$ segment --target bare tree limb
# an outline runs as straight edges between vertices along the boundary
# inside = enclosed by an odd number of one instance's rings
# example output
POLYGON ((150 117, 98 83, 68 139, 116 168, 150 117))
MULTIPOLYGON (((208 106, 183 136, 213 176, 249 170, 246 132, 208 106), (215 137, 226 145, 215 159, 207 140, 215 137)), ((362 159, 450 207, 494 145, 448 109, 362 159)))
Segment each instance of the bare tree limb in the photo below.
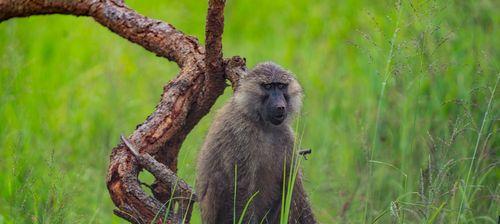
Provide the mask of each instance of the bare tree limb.
POLYGON ((222 60, 222 42, 224 0, 210 0, 207 15, 206 37, 207 41, 206 49, 199 44, 198 40, 177 30, 170 24, 143 16, 128 7, 121 0, 0 0, 0 22, 11 18, 47 14, 64 14, 80 16, 89 16, 115 33, 141 46, 157 55, 175 62, 182 68, 177 77, 165 85, 160 101, 153 112, 127 139, 123 138, 124 143, 115 147, 112 152, 106 182, 112 200, 117 207, 115 214, 133 223, 149 223, 154 220, 160 222, 181 223, 183 218, 187 224, 190 219, 192 204, 196 198, 192 189, 175 175, 177 168, 177 157, 182 143, 187 135, 203 116, 207 114, 217 98, 222 94, 225 88, 225 77, 231 81, 233 88, 237 87, 239 77, 246 73, 245 60, 239 57, 222 60), (145 193, 140 186, 137 174, 144 168, 153 174, 157 180, 152 185, 153 197, 145 193), (165 206, 169 198, 180 198, 173 201, 179 204, 179 211, 168 211, 169 215, 163 220, 166 211, 165 206), (173 183, 180 183, 179 191, 173 191, 173 183))
POLYGON ((204 48, 198 44, 197 38, 186 35, 176 29, 171 25, 162 21, 148 18, 139 14, 125 5, 122 1, 114 0, 0 0, 0 22, 15 17, 25 17, 34 15, 53 14, 66 14, 80 16, 88 16, 93 18, 101 24, 117 34, 133 42, 138 44, 157 55, 176 62, 181 67, 194 60, 203 60, 204 48))
POLYGON ((207 14, 206 25, 206 58, 205 62, 208 74, 223 74, 224 72, 222 54, 222 36, 224 25, 224 12, 225 0, 209 0, 209 5, 207 14))

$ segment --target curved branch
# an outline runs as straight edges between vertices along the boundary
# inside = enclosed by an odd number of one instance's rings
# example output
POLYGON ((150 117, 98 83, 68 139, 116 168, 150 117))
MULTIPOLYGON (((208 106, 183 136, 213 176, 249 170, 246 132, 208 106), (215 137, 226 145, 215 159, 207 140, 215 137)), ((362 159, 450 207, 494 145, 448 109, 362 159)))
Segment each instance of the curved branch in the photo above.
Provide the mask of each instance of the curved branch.
MULTIPOLYGON (((129 137, 131 143, 138 148, 141 154, 150 154, 159 162, 163 164, 173 172, 177 172, 177 157, 182 143, 186 136, 203 115, 209 111, 201 111, 198 106, 199 102, 197 95, 204 85, 204 66, 199 62, 192 65, 184 66, 177 77, 164 87, 164 92, 156 109, 129 137)), ((126 145, 120 144, 112 150, 107 180, 107 185, 113 201, 120 209, 145 223, 151 222, 158 213, 161 218, 165 212, 163 205, 171 198, 171 190, 174 186, 157 179, 153 192, 154 198, 147 195, 140 187, 137 177, 140 167, 136 159, 127 149, 126 145)), ((179 223, 184 214, 170 212, 168 218, 174 223, 179 223)), ((190 211, 190 203, 184 203, 182 210, 190 211)), ((181 199, 175 203, 183 203, 181 199)))
POLYGON ((114 0, 0 0, 0 22, 16 17, 25 17, 34 15, 51 14, 66 14, 80 16, 89 16, 115 33, 131 41, 160 56, 176 62, 181 67, 185 66, 192 59, 199 60, 203 60, 204 48, 198 44, 198 39, 184 34, 167 23, 140 15, 135 11, 127 7, 122 1, 114 0))
POLYGON ((177 157, 182 143, 187 135, 203 116, 207 114, 217 98, 222 94, 225 88, 225 78, 229 79, 236 89, 239 78, 246 70, 244 59, 238 57, 222 60, 223 11, 225 0, 209 0, 206 34, 207 40, 207 54, 196 38, 184 34, 169 24, 143 16, 128 7, 120 0, 0 0, 0 22, 11 18, 45 14, 67 14, 79 16, 89 16, 119 35, 160 56, 176 62, 182 69, 176 78, 165 85, 160 101, 153 113, 130 135, 128 145, 138 149, 133 154, 125 144, 120 144, 112 150, 106 181, 111 198, 117 207, 115 214, 133 223, 148 223, 152 221, 176 223, 189 222, 192 206, 195 199, 193 190, 176 175, 177 167, 177 157), (153 185, 153 197, 144 192, 137 177, 143 168, 151 172, 157 179, 153 185), (174 200, 181 208, 177 211, 169 210, 169 215, 165 218, 165 206, 171 195, 182 198, 174 200), (182 191, 173 191, 173 182, 180 182, 182 191))

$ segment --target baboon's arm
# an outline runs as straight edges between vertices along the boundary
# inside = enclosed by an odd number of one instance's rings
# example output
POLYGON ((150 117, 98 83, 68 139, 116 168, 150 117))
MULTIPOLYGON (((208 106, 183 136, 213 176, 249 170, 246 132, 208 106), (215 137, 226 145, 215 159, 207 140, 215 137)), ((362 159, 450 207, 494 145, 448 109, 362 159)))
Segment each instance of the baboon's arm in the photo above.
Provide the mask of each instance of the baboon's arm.
POLYGON ((202 219, 204 224, 216 224, 217 216, 219 212, 219 206, 220 202, 219 201, 220 199, 218 194, 217 183, 213 183, 209 180, 204 183, 201 183, 201 189, 204 189, 200 196, 200 204, 202 219))

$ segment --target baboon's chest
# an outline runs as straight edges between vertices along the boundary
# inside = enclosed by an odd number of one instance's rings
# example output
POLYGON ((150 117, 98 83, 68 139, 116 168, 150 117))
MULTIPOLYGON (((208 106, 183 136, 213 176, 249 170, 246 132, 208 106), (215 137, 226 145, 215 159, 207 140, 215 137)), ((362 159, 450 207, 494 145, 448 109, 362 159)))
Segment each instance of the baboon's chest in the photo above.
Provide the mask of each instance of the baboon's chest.
POLYGON ((288 159, 291 145, 287 141, 287 136, 284 134, 276 134, 274 135, 269 135, 262 139, 262 144, 258 150, 259 154, 256 159, 256 166, 254 171, 256 179, 255 179, 257 188, 262 191, 276 191, 279 187, 280 189, 283 177, 284 168, 288 166, 289 162, 288 159))

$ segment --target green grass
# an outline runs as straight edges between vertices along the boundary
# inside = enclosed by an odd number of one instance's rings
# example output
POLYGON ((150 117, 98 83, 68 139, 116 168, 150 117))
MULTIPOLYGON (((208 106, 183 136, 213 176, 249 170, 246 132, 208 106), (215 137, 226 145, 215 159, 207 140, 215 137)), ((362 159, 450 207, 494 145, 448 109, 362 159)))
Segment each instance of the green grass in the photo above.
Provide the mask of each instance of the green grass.
MULTIPOLYGON (((301 118, 302 147, 314 149, 309 159, 301 162, 307 190, 317 218, 323 223, 496 223, 500 212, 499 156, 500 151, 498 87, 494 90, 500 74, 500 3, 492 0, 403 0, 399 6, 396 0, 354 1, 232 0, 227 2, 224 40, 224 56, 243 55, 250 66, 265 60, 272 60, 295 72, 305 91, 304 107, 301 118)), ((0 24, 0 223, 125 223, 112 214, 113 206, 106 189, 105 178, 110 151, 119 141, 120 133, 128 134, 151 113, 159 98, 162 88, 178 71, 175 65, 119 37, 90 19, 70 16, 52 15, 10 20, 0 24)), ((168 21, 185 32, 203 39, 206 1, 128 1, 131 7, 148 16, 168 21)), ((183 146, 179 159, 179 175, 194 185, 195 159, 214 113, 212 111, 191 133, 183 146)), ((232 93, 229 89, 213 109, 219 108, 232 93)), ((192 223, 200 223, 198 208, 194 207, 192 223)), ((152 176, 144 174, 140 177, 147 182, 152 176)))

